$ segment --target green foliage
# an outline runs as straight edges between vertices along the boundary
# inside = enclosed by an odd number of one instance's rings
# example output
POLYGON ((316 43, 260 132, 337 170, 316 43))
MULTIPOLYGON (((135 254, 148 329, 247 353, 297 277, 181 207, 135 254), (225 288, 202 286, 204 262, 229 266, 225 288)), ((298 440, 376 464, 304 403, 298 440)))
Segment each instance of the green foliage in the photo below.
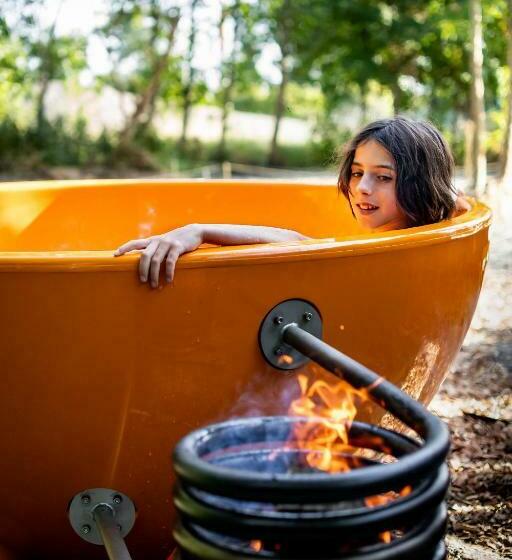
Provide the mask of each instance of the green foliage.
POLYGON ((27 129, 22 128, 11 118, 7 117, 0 122, 0 169, 7 170, 17 167, 34 166, 101 166, 109 163, 112 152, 112 141, 109 134, 105 131, 97 138, 92 138, 87 132, 85 119, 81 118, 69 125, 61 118, 51 123, 45 120, 41 127, 33 126, 27 129))
MULTIPOLYGON (((321 91, 317 87, 311 86, 304 86, 293 82, 289 84, 287 95, 287 100, 285 112, 285 116, 306 119, 311 119, 313 115, 323 114, 324 108, 324 99, 321 91)), ((254 85, 242 93, 237 91, 234 107, 236 110, 257 113, 267 114, 271 115, 274 111, 277 96, 278 86, 271 86, 254 85)))
MULTIPOLYGON (((195 138, 188 142, 185 152, 181 153, 178 147, 178 141, 173 139, 163 139, 152 129, 147 129, 144 134, 137 136, 137 146, 143 151, 152 154, 154 163, 158 164, 161 169, 173 171, 179 171, 206 165, 216 161, 217 144, 213 142, 201 142, 195 138)), ((282 166, 292 168, 322 168, 334 165, 336 160, 336 155, 341 143, 349 138, 351 132, 345 131, 340 134, 337 142, 326 142, 320 139, 303 145, 282 145, 279 152, 282 166)), ((235 163, 258 166, 265 166, 268 148, 265 143, 246 140, 237 140, 229 139, 226 146, 226 160, 235 163)))
POLYGON ((277 93, 277 88, 273 87, 257 85, 254 85, 245 91, 239 92, 237 89, 234 104, 234 108, 239 111, 243 111, 248 112, 264 114, 272 114, 275 105, 277 93))
POLYGON ((262 80, 255 67, 257 58, 261 53, 262 44, 258 35, 255 31, 258 24, 258 9, 254 3, 246 0, 233 0, 223 6, 221 12, 221 21, 219 21, 219 33, 223 46, 220 69, 221 84, 216 97, 219 104, 224 104, 228 90, 234 89, 235 97, 243 96, 261 84, 262 80), (226 24, 230 24, 232 33, 232 43, 231 52, 227 53, 224 44, 226 40, 226 24))
MULTIPOLYGON (((175 34, 178 26, 183 26, 186 37, 192 1, 178 3, 173 0, 113 0, 103 3, 107 13, 103 25, 93 33, 105 44, 111 63, 111 70, 94 78, 97 92, 106 85, 131 96, 143 115, 127 115, 126 127, 134 123, 130 149, 124 152, 127 164, 136 153, 149 155, 140 162, 153 160, 162 167, 191 165, 215 160, 215 146, 190 140, 178 161, 174 144, 157 136, 152 127, 152 118, 163 107, 184 107, 186 97, 194 106, 209 98, 220 106, 274 115, 279 87, 260 76, 257 60, 273 45, 277 68, 283 58, 289 71, 284 116, 301 117, 315 123, 314 139, 308 147, 280 146, 278 152, 280 164, 294 167, 324 165, 350 133, 336 125, 336 116, 342 108, 366 104, 376 90, 394 101, 394 110, 430 119, 445 133, 459 163, 463 162, 464 140, 461 124, 469 112, 470 75, 469 71, 470 39, 468 0, 393 0, 222 0, 211 19, 202 19, 197 31, 210 40, 218 38, 223 28, 234 36, 232 51, 224 53, 218 70, 221 77, 219 88, 211 88, 196 66, 198 61, 184 48, 178 49, 175 34)), ((54 11, 56 4, 47 0, 2 0, 0 19, 0 164, 4 167, 32 160, 42 165, 99 165, 122 157, 113 131, 91 139, 84 118, 47 120, 44 99, 51 82, 73 80, 93 62, 85 58, 89 37, 58 33, 59 12, 47 19, 40 15, 54 11)), ((508 70, 506 57, 507 0, 482 0, 485 47, 484 58, 489 158, 497 159, 504 137, 508 70)), ((268 147, 227 138, 227 159, 259 165, 264 163, 268 147)), ((195 0, 194 5, 200 12, 203 1, 195 0)))
MULTIPOLYGON (((174 26, 180 15, 173 2, 146 0, 115 0, 110 3, 107 21, 97 32, 104 42, 111 61, 111 72, 99 77, 102 83, 108 84, 122 92, 138 93, 146 87, 154 70, 155 58, 164 53, 170 41, 174 41, 174 26)), ((180 81, 179 58, 172 57, 165 73, 166 88, 172 88, 171 83, 177 89, 181 88, 180 81)))

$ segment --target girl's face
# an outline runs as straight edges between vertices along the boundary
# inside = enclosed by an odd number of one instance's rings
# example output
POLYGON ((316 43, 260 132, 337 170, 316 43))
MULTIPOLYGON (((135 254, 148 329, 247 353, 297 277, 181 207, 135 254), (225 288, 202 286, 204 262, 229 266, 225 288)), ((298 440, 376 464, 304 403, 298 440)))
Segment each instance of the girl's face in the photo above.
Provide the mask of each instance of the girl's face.
POLYGON ((349 185, 349 199, 358 223, 366 229, 374 231, 384 231, 403 228, 407 227, 406 215, 399 206, 396 196, 396 168, 393 156, 380 144, 376 141, 371 139, 359 145, 356 149, 351 171, 351 177, 349 185))

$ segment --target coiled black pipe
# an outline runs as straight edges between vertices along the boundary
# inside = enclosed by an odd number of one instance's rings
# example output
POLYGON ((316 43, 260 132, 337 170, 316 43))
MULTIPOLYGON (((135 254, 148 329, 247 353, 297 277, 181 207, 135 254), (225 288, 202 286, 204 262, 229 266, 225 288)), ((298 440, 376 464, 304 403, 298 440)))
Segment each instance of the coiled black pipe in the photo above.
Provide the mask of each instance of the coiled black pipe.
POLYGON ((442 541, 446 520, 446 508, 443 501, 448 485, 448 470, 444 463, 449 449, 449 437, 447 427, 417 402, 372 371, 303 330, 293 322, 282 328, 282 341, 358 389, 367 388, 369 398, 394 415, 421 436, 421 442, 379 427, 354 421, 349 432, 350 441, 366 441, 363 447, 371 449, 376 437, 384 445, 397 460, 386 464, 368 461, 367 467, 336 474, 317 472, 266 472, 258 467, 269 459, 275 449, 271 444, 288 441, 293 424, 306 419, 282 417, 238 419, 204 428, 186 436, 175 449, 174 463, 179 482, 175 494, 175 502, 181 521, 174 534, 181 548, 184 560, 226 560, 238 558, 312 558, 383 560, 392 558, 438 560, 446 555, 442 541), (363 507, 365 497, 400 489, 407 485, 412 487, 411 494, 375 508, 363 507), (390 543, 378 542, 379 533, 397 530, 402 534, 390 543), (246 546, 255 539, 268 544, 260 551, 254 551, 246 546))

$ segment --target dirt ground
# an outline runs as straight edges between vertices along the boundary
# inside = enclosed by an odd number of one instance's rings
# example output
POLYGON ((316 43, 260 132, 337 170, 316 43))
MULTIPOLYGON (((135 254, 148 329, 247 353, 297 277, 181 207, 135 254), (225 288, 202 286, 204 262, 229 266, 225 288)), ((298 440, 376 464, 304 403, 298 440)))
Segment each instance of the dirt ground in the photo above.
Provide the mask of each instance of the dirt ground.
POLYGON ((512 192, 506 196, 494 197, 489 201, 494 213, 493 224, 491 228, 491 249, 482 291, 473 322, 460 353, 439 393, 431 404, 431 409, 448 423, 452 436, 452 450, 450 460, 452 483, 449 500, 449 524, 447 542, 451 560, 495 560, 512 557, 512 192))

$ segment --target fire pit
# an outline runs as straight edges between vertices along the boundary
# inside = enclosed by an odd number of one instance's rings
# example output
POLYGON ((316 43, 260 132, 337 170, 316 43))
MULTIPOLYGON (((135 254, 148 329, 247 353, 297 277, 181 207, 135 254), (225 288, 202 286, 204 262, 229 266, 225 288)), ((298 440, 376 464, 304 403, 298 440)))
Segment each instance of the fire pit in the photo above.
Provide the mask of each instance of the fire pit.
POLYGON ((449 445, 447 428, 419 404, 373 372, 327 345, 309 332, 307 326, 299 326, 297 317, 305 318, 310 331, 321 331, 319 315, 311 304, 295 300, 280 305, 268 314, 260 331, 260 344, 269 361, 275 358, 287 369, 309 357, 350 384, 356 392, 364 393, 415 431, 421 438, 414 439, 394 431, 341 416, 334 392, 323 399, 331 403, 326 412, 314 402, 315 394, 325 393, 326 388, 307 388, 305 378, 299 379, 303 396, 291 405, 294 412, 311 411, 308 416, 237 419, 203 428, 186 436, 175 449, 174 463, 178 479, 175 501, 180 520, 174 534, 183 560, 250 558, 347 559, 385 560, 389 558, 440 559, 445 557, 443 538, 446 520, 445 496, 449 481, 445 460, 449 445), (265 352, 265 346, 279 348, 280 352, 265 352))
MULTIPOLYGON (((431 463, 429 473, 422 474, 399 468, 392 478, 387 472, 392 465, 382 464, 379 460, 353 455, 346 456, 354 470, 333 476, 311 468, 305 459, 308 450, 291 449, 287 444, 294 426, 308 420, 286 416, 235 420, 196 431, 182 441, 175 452, 175 465, 180 480, 174 500, 182 520, 175 533, 184 560, 210 558, 227 559, 239 554, 249 558, 352 558, 356 554, 368 559, 407 558, 444 558, 444 547, 442 543, 446 514, 443 502, 448 483, 448 473, 445 464, 431 463), (394 492, 397 497, 378 505, 380 496, 394 492)), ((354 447, 378 452, 384 447, 399 460, 392 466, 402 467, 400 460, 417 452, 420 445, 411 439, 384 429, 360 423, 353 423, 350 430, 350 440, 354 447)))

